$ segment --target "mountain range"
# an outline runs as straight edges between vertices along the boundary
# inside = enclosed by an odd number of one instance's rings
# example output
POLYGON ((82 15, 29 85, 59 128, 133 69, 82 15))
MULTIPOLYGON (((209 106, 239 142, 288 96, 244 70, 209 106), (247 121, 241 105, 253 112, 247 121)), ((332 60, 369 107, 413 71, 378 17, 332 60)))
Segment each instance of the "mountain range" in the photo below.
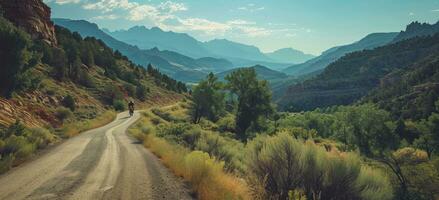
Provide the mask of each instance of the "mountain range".
POLYGON ((121 52, 129 58, 133 60, 136 64, 144 66, 151 64, 162 72, 178 80, 186 82, 197 82, 206 76, 207 72, 214 71, 213 68, 218 67, 218 63, 227 63, 226 67, 230 67, 230 64, 222 59, 210 58, 201 59, 201 62, 190 57, 172 51, 164 50, 162 51, 157 48, 148 49, 144 50, 139 48, 136 46, 127 44, 112 37, 100 29, 97 25, 84 20, 57 19, 53 19, 54 23, 60 26, 67 28, 73 32, 77 32, 84 37, 94 37, 101 40, 110 47, 121 52))
POLYGON ((319 56, 307 61, 307 62, 300 64, 291 66, 283 70, 284 73, 295 76, 301 76, 307 74, 314 73, 318 74, 320 72, 333 62, 349 53, 362 50, 373 49, 377 47, 385 45, 393 41, 398 34, 399 33, 374 33, 367 36, 359 41, 352 44, 330 48, 324 52, 319 56))
POLYGON ((258 64, 268 64, 270 68, 279 68, 279 66, 288 66, 288 64, 299 63, 303 62, 314 56, 306 54, 300 51, 291 49, 283 49, 267 54, 262 53, 259 48, 251 45, 248 45, 224 39, 215 39, 210 41, 204 42, 198 40, 185 33, 178 33, 170 31, 165 31, 157 27, 147 28, 143 26, 136 26, 126 30, 111 31, 105 30, 108 34, 115 38, 128 44, 135 45, 142 49, 148 49, 156 47, 160 49, 174 51, 194 58, 211 57, 226 59, 232 61, 236 67, 255 65, 258 64))
MULTIPOLYGON (((417 104, 428 101, 424 95, 432 93, 432 95, 439 93, 439 84, 437 68, 436 64, 439 58, 439 32, 432 36, 433 32, 426 33, 424 30, 430 30, 437 25, 427 25, 417 26, 419 29, 413 29, 413 23, 404 30, 393 38, 407 38, 398 42, 393 41, 384 46, 373 49, 359 51, 347 54, 331 64, 318 75, 299 84, 292 85, 277 102, 285 109, 293 111, 308 110, 312 110, 319 107, 326 107, 336 105, 345 105, 359 100, 366 96, 368 97, 364 101, 370 101, 377 102, 386 106, 389 110, 400 109, 399 114, 406 112, 413 116, 413 112, 406 110, 410 108, 409 102, 417 104)), ((392 35, 384 34, 388 36, 386 40, 371 40, 374 41, 389 41, 392 35)), ((340 50, 335 48, 332 52, 340 50)), ((429 115, 428 111, 425 115, 429 115)))
POLYGON ((298 64, 303 63, 307 61, 316 57, 316 56, 310 54, 306 54, 303 52, 295 49, 289 48, 284 48, 268 53, 266 53, 267 56, 272 59, 283 63, 291 63, 298 64))

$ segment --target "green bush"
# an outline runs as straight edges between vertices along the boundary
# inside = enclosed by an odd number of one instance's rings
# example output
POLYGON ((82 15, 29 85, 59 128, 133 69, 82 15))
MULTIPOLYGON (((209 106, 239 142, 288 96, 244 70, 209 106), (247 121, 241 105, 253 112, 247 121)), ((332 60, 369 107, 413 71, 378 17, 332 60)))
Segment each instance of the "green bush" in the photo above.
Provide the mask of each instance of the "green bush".
POLYGON ((388 179, 378 171, 367 167, 362 167, 360 160, 357 155, 351 154, 339 154, 326 152, 323 148, 316 145, 310 142, 304 143, 300 140, 295 139, 286 133, 282 133, 272 137, 260 136, 248 144, 247 166, 249 181, 252 186, 258 188, 264 188, 262 196, 268 199, 287 199, 291 191, 303 191, 309 200, 318 197, 321 199, 392 199, 393 192, 388 179))
POLYGON ((136 87, 136 96, 139 100, 144 101, 146 100, 147 94, 149 91, 150 90, 143 85, 141 83, 140 85, 136 87))
POLYGON ((12 135, 5 140, 5 144, 3 150, 2 155, 17 154, 19 153, 21 156, 25 155, 28 151, 30 147, 28 146, 33 145, 27 141, 25 137, 12 135))
POLYGON ((63 98, 62 103, 63 106, 70 109, 71 111, 75 111, 76 107, 76 104, 74 99, 71 95, 67 95, 67 96, 63 98))
POLYGON ((33 129, 29 129, 28 133, 26 136, 29 142, 33 143, 36 147, 40 149, 45 147, 49 144, 55 142, 56 138, 55 137, 51 132, 46 129, 40 128, 31 128, 33 129))
POLYGON ((60 108, 57 108, 55 112, 55 116, 61 121, 63 122, 71 118, 72 116, 73 118, 73 114, 71 110, 67 108, 63 107, 58 107, 60 108))
POLYGON ((129 83, 126 83, 125 85, 124 83, 124 87, 127 93, 130 97, 134 97, 136 94, 136 87, 133 85, 129 83))
POLYGON ((113 106, 116 111, 122 111, 126 110, 126 106, 124 101, 122 100, 116 100, 114 101, 113 102, 113 106))
POLYGON ((219 119, 217 123, 218 127, 218 131, 223 132, 234 132, 235 130, 235 119, 233 115, 227 115, 227 116, 220 119, 219 119))

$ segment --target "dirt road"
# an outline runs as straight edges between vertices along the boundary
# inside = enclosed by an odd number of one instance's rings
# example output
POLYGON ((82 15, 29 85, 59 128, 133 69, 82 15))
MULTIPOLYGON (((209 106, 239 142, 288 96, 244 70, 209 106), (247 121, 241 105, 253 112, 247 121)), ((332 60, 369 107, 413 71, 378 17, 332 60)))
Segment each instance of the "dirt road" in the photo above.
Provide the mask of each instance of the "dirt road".
POLYGON ((76 199, 80 200, 91 199, 193 199, 189 194, 189 189, 177 178, 163 166, 157 158, 140 144, 126 134, 126 129, 140 117, 137 111, 134 116, 129 118, 127 113, 119 114, 113 122, 105 126, 85 132, 78 136, 70 139, 34 160, 24 164, 0 176, 0 199, 76 199))

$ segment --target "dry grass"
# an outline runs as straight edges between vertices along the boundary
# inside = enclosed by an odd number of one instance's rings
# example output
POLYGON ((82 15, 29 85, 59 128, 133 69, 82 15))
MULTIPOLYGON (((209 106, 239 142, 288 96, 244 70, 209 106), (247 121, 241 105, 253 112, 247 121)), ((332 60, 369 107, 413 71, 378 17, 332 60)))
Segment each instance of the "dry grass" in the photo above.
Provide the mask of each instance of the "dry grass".
POLYGON ((116 116, 116 112, 111 110, 104 112, 103 114, 96 118, 89 120, 78 122, 71 123, 67 124, 62 127, 61 131, 64 137, 72 137, 82 132, 96 128, 97 128, 109 123, 114 120, 116 116))
POLYGON ((143 118, 128 131, 135 137, 142 140, 145 147, 149 149, 162 160, 165 166, 169 168, 178 176, 180 176, 191 183, 193 189, 196 193, 198 198, 202 200, 245 199, 252 199, 245 181, 231 174, 226 173, 224 170, 224 163, 220 162, 209 156, 209 154, 199 151, 191 151, 179 145, 170 143, 164 139, 154 136, 155 129, 154 124, 151 120, 151 113, 147 114, 144 114, 143 118), (144 126, 153 127, 146 133, 140 129, 144 126))

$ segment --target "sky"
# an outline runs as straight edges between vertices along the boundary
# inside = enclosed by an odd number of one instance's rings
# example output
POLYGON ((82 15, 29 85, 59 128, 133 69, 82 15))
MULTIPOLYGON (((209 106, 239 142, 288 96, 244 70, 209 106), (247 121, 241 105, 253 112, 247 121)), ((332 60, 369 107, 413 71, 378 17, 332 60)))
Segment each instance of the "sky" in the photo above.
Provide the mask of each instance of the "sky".
POLYGON ((163 30, 186 33, 201 41, 206 41, 214 39, 226 39, 259 47, 264 52, 268 52, 283 48, 292 48, 316 55, 332 47, 351 43, 357 41, 371 33, 382 32, 398 32, 405 29, 406 25, 413 21, 436 23, 439 19, 439 0, 168 0, 44 0, 52 9, 52 17, 58 18, 81 19, 87 20, 98 24, 100 28, 115 30, 127 29, 133 26, 159 27, 163 30))

